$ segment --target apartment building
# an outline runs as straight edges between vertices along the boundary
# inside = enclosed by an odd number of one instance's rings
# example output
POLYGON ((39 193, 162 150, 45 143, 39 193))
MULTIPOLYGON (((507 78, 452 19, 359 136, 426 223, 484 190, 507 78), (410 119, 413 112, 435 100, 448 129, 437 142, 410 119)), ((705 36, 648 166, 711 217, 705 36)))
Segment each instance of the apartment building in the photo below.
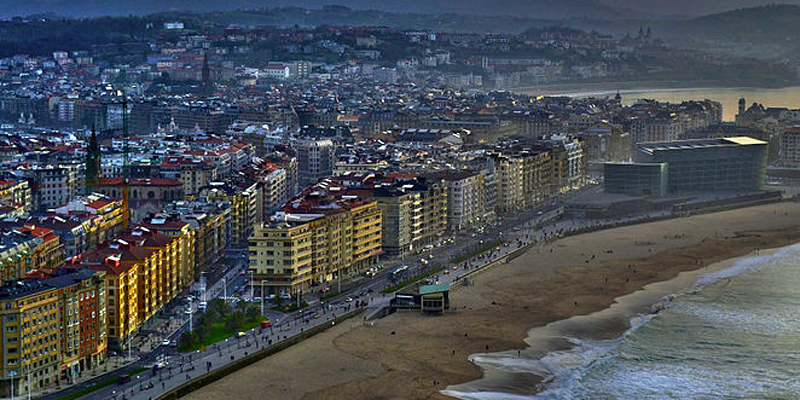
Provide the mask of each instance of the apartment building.
POLYGON ((335 144, 329 139, 321 139, 319 140, 300 140, 292 145, 296 149, 299 180, 299 185, 303 187, 307 186, 322 178, 332 176, 335 164, 335 144))
POLYGON ((486 212, 484 206, 484 175, 476 172, 445 172, 426 175, 426 178, 432 181, 443 181, 444 185, 447 189, 447 226, 449 231, 456 231, 468 228, 470 225, 483 221, 486 217, 486 212))
POLYGON ((42 211, 58 207, 71 201, 80 195, 84 193, 84 179, 82 166, 78 164, 60 164, 56 165, 36 166, 24 172, 33 180, 34 202, 35 208, 42 211))
POLYGON ((29 183, 24 180, 0 180, 0 201, 22 206, 23 212, 29 212, 33 210, 33 195, 29 183))
POLYGON ((15 229, 0 233, 0 281, 8 281, 16 279, 20 279, 33 269, 36 264, 34 257, 34 251, 44 242, 41 238, 28 234, 22 233, 15 229))
POLYGON ((182 183, 183 189, 184 196, 196 195, 201 187, 205 186, 217 179, 217 169, 215 165, 200 158, 185 156, 171 156, 164 158, 161 164, 161 173, 162 177, 178 180, 182 183))
POLYGON ((250 239, 250 268, 253 272, 252 284, 256 293, 271 294, 282 293, 295 294, 307 291, 314 287, 323 288, 338 279, 358 274, 376 263, 381 250, 381 213, 376 203, 345 192, 341 186, 326 182, 325 186, 315 185, 287 204, 267 222, 257 224, 254 234, 250 239))
POLYGON ((386 252, 393 255, 406 254, 434 242, 443 235, 447 228, 448 217, 447 213, 448 195, 447 187, 442 179, 429 179, 413 175, 403 178, 397 178, 379 179, 384 182, 374 184, 374 188, 363 190, 364 194, 378 203, 382 215, 383 227, 382 243, 386 252))
POLYGON ((30 279, 11 281, 0 287, 0 327, 3 333, 0 354, 2 365, 0 376, 0 397, 12 397, 12 393, 21 397, 31 392, 54 386, 59 382, 71 383, 78 374, 98 368, 104 363, 106 351, 104 281, 104 274, 89 270, 79 270, 74 272, 42 280, 30 279))
POLYGON ((261 213, 262 193, 257 182, 242 179, 242 180, 223 182, 212 182, 207 186, 200 188, 199 195, 205 202, 210 203, 225 204, 230 210, 230 244, 235 247, 245 247, 253 231, 253 227, 261 213))

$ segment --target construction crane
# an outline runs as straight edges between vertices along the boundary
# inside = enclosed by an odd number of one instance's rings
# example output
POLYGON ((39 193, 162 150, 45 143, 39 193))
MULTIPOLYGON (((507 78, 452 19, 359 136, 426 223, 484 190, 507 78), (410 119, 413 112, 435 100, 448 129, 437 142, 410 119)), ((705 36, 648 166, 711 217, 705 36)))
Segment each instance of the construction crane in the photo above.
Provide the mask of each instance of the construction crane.
MULTIPOLYGON (((128 100, 124 95, 121 102, 115 101, 107 104, 122 105, 123 155, 124 153, 122 189, 123 211, 123 226, 125 230, 130 226, 130 205, 129 201, 130 195, 130 157, 128 144, 130 140, 128 122, 128 100)), ((94 145, 90 143, 87 153, 87 171, 91 162, 97 162, 95 174, 90 180, 88 176, 85 182, 88 193, 92 187, 103 185, 101 170, 99 163, 99 157, 96 161, 89 158, 93 157, 88 153, 93 150, 100 151, 91 147, 94 145)), ((93 142, 96 140, 94 126, 92 129, 93 142)))

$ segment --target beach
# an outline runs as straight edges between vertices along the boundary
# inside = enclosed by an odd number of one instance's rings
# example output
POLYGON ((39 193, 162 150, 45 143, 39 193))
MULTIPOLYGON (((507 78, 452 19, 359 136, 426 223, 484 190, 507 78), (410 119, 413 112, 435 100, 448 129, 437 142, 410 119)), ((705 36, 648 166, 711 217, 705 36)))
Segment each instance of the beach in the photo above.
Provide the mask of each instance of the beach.
MULTIPOLYGON (((721 261, 750 254, 755 250, 780 247, 800 241, 800 203, 779 203, 619 228, 564 238, 544 246, 537 246, 510 263, 493 268, 472 278, 471 285, 454 291, 450 302, 457 310, 442 316, 426 316, 416 313, 398 313, 366 326, 354 319, 278 354, 260 361, 189 395, 188 399, 256 399, 269 398, 292 399, 450 399, 439 391, 450 385, 481 378, 482 370, 468 361, 470 354, 527 348, 524 341, 530 329, 577 315, 585 315, 607 308, 617 297, 631 293, 651 283, 669 280, 684 271, 696 270, 721 261)), ((620 320, 594 327, 591 337, 614 338, 627 329, 627 321, 620 320)))

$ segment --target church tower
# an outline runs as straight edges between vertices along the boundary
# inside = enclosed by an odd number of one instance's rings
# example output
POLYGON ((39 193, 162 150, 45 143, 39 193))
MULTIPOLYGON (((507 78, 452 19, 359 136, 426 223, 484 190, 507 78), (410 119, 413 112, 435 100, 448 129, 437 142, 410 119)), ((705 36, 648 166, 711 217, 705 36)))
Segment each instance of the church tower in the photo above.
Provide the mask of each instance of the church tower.
POLYGON ((201 89, 201 93, 206 96, 213 94, 214 85, 211 79, 210 67, 208 62, 208 58, 207 54, 204 54, 202 69, 201 74, 202 74, 201 89))
POLYGON ((90 186, 102 177, 101 156, 101 152, 100 148, 94 127, 93 127, 89 144, 86 151, 85 180, 87 187, 87 192, 91 191, 90 186))

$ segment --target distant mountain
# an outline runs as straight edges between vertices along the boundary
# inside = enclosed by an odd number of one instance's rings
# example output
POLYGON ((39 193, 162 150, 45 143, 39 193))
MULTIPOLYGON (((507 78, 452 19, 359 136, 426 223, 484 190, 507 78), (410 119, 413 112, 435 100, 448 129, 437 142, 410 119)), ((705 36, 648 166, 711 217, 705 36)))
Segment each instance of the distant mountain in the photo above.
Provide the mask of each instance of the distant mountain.
POLYGON ((680 15, 688 16, 685 18, 721 13, 732 10, 778 3, 791 4, 800 4, 800 0, 752 0, 671 0, 667 1, 663 0, 601 0, 602 2, 616 7, 627 8, 661 16, 680 15))
POLYGON ((179 11, 200 12, 281 7, 306 7, 315 8, 338 5, 360 10, 370 10, 411 13, 449 13, 484 15, 504 15, 535 19, 561 19, 575 17, 587 17, 609 19, 632 18, 641 17, 643 13, 606 5, 596 0, 380 0, 231 0, 132 0, 120 1, 98 0, 0 0, 0 16, 9 17, 45 13, 76 17, 84 17, 108 15, 148 14, 167 11, 179 11))
POLYGON ((768 5, 763 6, 739 9, 722 13, 704 16, 695 18, 675 24, 675 35, 687 38, 691 37, 702 40, 718 40, 728 42, 746 42, 755 44, 776 45, 794 45, 800 37, 800 6, 794 5, 768 5))

